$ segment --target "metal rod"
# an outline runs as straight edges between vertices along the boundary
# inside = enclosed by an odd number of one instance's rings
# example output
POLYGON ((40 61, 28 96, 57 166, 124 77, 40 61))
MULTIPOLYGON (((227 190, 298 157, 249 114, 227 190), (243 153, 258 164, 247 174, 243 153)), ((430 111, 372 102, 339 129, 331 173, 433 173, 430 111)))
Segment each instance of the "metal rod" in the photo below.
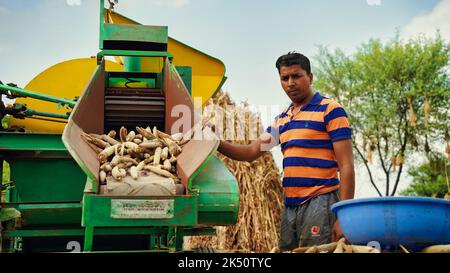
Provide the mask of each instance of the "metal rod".
POLYGON ((37 99, 51 102, 64 104, 72 108, 76 105, 76 101, 65 99, 60 98, 52 96, 46 95, 31 91, 22 89, 20 88, 8 86, 9 85, 0 84, 0 90, 7 90, 18 94, 37 99))
POLYGON ((56 120, 48 118, 44 118, 31 116, 32 117, 28 117, 28 118, 33 119, 47 121, 53 122, 62 123, 66 124, 67 122, 68 121, 56 120))
POLYGON ((59 114, 47 112, 36 111, 32 109, 26 109, 28 110, 24 111, 24 114, 28 116, 40 116, 56 118, 64 119, 68 119, 69 115, 59 114))

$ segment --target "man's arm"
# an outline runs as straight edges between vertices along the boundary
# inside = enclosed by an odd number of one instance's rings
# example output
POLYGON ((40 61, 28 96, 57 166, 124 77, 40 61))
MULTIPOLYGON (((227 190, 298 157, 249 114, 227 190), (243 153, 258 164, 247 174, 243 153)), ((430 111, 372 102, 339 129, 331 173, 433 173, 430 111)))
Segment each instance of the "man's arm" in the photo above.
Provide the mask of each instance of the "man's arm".
POLYGON ((355 186, 355 177, 353 157, 352 146, 351 140, 342 140, 342 141, 333 142, 333 146, 337 161, 339 169, 340 177, 340 191, 339 193, 341 201, 354 198, 355 186))
MULTIPOLYGON (((340 177, 340 190, 339 195, 341 201, 354 198, 355 186, 355 177, 353 157, 352 148, 352 144, 351 140, 341 140, 333 143, 333 146, 335 153, 339 169, 340 177)), ((336 221, 333 228, 332 240, 337 241, 344 236, 341 229, 338 221, 336 221)))
POLYGON ((254 141, 250 144, 246 145, 233 144, 225 141, 221 141, 218 151, 224 155, 234 160, 251 162, 255 160, 261 156, 267 151, 271 149, 274 145, 270 144, 273 140, 272 136, 268 133, 263 133, 258 139, 254 141))
POLYGON ((324 120, 326 124, 326 129, 330 136, 333 146, 334 152, 336 157, 340 175, 340 200, 352 199, 354 197, 355 179, 353 157, 351 137, 352 137, 350 126, 347 114, 340 104, 336 102, 331 102, 328 106, 324 114, 324 120))

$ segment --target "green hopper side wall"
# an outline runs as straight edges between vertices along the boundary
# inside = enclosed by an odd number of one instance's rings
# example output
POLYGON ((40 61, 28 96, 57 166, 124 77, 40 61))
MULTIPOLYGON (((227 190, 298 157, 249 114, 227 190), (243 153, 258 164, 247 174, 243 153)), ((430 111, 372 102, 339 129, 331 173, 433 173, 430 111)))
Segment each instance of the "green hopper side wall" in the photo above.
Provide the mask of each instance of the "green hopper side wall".
POLYGON ((198 223, 202 225, 228 225, 236 223, 239 209, 239 190, 236 179, 229 171, 219 158, 214 155, 206 164, 204 167, 194 179, 192 183, 192 190, 199 190, 199 210, 198 223))

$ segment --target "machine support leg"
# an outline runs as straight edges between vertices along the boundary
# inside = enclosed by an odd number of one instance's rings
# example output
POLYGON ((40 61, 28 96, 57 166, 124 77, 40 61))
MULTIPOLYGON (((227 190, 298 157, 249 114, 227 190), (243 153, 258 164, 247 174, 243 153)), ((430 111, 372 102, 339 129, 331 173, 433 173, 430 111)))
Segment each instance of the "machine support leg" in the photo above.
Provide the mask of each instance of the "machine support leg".
POLYGON ((165 234, 161 234, 160 238, 160 242, 161 246, 166 247, 168 247, 169 246, 167 233, 165 234))
POLYGON ((11 239, 9 243, 9 253, 13 253, 14 251, 14 239, 11 239))
POLYGON ((156 246, 156 237, 157 236, 153 235, 148 236, 150 237, 150 250, 154 250, 156 246))
POLYGON ((180 227, 178 227, 176 231, 175 240, 176 240, 175 245, 175 251, 182 251, 183 247, 184 239, 184 229, 180 227))
POLYGON ((168 228, 167 241, 167 246, 172 249, 176 247, 176 241, 175 243, 177 232, 176 227, 169 226, 168 228))
POLYGON ((94 227, 92 226, 86 226, 85 232, 84 245, 84 252, 90 252, 92 251, 94 235, 94 227))
POLYGON ((10 239, 9 244, 9 253, 18 253, 23 252, 22 239, 21 237, 14 237, 10 239))

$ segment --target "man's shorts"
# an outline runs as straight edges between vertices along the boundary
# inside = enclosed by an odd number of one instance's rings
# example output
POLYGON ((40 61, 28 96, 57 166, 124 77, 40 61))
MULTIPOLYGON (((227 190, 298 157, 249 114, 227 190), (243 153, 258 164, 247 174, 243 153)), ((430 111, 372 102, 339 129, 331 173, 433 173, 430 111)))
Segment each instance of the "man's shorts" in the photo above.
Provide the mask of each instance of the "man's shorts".
POLYGON ((339 200, 338 190, 315 197, 303 204, 297 206, 285 207, 282 213, 281 220, 280 251, 289 251, 299 247, 303 247, 326 244, 331 242, 333 226, 336 220, 335 214, 331 211, 331 206, 339 200))

